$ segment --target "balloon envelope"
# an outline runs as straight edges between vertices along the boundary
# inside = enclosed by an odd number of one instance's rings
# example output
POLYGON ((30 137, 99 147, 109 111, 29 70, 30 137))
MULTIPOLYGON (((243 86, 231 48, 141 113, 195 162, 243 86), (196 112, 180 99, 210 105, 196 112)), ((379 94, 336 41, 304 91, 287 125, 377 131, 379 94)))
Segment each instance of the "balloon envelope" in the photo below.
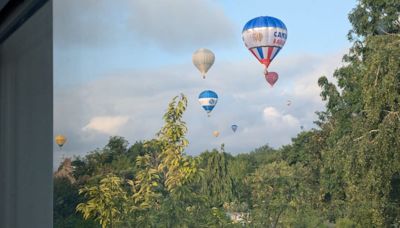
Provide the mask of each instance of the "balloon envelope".
POLYGON ((200 104, 207 113, 210 113, 213 109, 217 103, 218 99, 218 95, 213 91, 209 90, 202 91, 199 95, 198 99, 200 104))
POLYGON ((244 27, 242 31, 242 38, 245 45, 254 56, 267 68, 272 61, 277 55, 286 42, 287 36, 287 29, 284 23, 279 19, 274 17, 268 16, 261 16, 253 19, 247 22, 244 27))
POLYGON ((213 131, 213 135, 216 137, 218 137, 220 133, 218 132, 220 131, 213 131))
POLYGON ((265 74, 266 81, 272 86, 275 84, 279 77, 277 73, 275 72, 267 72, 269 73, 265 74))
POLYGON ((61 135, 57 135, 55 138, 55 141, 58 146, 61 147, 65 144, 66 140, 67 140, 65 136, 61 135))
POLYGON ((215 60, 215 56, 213 52, 209 50, 204 48, 201 48, 194 52, 192 59, 193 63, 200 72, 204 79, 206 74, 213 64, 215 60))
POLYGON ((231 127, 234 133, 235 131, 236 133, 236 131, 238 127, 237 125, 232 125, 231 127))

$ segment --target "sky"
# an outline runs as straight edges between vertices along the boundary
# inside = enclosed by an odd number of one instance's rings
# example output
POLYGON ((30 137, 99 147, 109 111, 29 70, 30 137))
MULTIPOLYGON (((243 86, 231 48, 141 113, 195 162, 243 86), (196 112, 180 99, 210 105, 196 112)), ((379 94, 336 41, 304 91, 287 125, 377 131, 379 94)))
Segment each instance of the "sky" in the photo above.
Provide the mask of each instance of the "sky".
POLYGON ((316 127, 313 123, 317 118, 314 112, 324 110, 324 104, 319 95, 321 91, 317 84, 318 78, 323 75, 334 81, 332 77, 333 71, 342 65, 341 59, 351 45, 347 39, 347 34, 351 27, 346 15, 356 6, 356 1, 342 0, 335 1, 307 0, 300 1, 288 0, 273 1, 265 0, 121 0, 117 1, 103 0, 57 0, 53 2, 54 14, 54 134, 64 134, 68 141, 61 150, 54 144, 54 167, 58 167, 61 157, 83 156, 89 152, 106 145, 110 136, 122 136, 132 144, 136 141, 152 139, 163 125, 162 117, 171 99, 181 93, 188 97, 188 106, 184 118, 187 124, 189 145, 185 152, 190 155, 197 155, 206 150, 217 148, 224 142, 226 151, 232 154, 245 153, 267 144, 275 148, 288 144, 301 130, 302 125, 306 131, 316 127), (264 79, 263 67, 244 46, 241 35, 244 24, 252 18, 265 15, 277 17, 285 23, 288 33, 286 44, 271 64, 268 70, 279 72, 280 78, 272 89, 264 79), (204 80, 192 62, 192 53, 200 48, 207 48, 213 51, 217 59, 204 80), (197 101, 198 93, 210 88, 220 96, 210 118, 197 101), (234 134, 231 129, 232 123, 240 126, 234 134), (211 134, 215 129, 221 132, 217 138, 211 134), (292 105, 287 106, 288 99, 292 105))

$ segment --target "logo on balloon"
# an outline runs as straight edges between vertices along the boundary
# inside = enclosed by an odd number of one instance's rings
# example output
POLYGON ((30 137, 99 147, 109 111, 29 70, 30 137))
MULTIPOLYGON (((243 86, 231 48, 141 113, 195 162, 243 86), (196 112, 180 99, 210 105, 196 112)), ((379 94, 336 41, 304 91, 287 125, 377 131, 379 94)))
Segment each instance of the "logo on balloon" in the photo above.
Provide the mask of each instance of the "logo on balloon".
POLYGON ((209 102, 210 105, 213 105, 217 102, 213 99, 210 99, 209 102))
POLYGON ((261 41, 263 37, 262 33, 253 33, 252 36, 253 40, 256 41, 261 42, 261 41))

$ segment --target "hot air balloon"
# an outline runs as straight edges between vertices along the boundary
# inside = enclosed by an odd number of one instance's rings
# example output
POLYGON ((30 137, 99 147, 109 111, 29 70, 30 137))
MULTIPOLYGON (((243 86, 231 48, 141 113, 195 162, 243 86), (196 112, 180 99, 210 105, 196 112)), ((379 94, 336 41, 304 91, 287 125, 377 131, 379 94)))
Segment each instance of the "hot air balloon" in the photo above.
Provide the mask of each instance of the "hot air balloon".
POLYGON ((275 72, 268 72, 265 74, 265 78, 267 82, 271 85, 272 88, 274 84, 275 84, 279 77, 277 73, 275 72))
POLYGON ((220 131, 213 131, 213 135, 214 137, 218 137, 220 133, 218 132, 220 131))
POLYGON ((62 147, 65 143, 67 139, 66 138, 66 137, 62 135, 58 135, 55 137, 55 141, 57 145, 61 148, 62 148, 62 147))
POLYGON ((237 132, 236 131, 238 127, 238 126, 234 124, 234 125, 231 126, 231 127, 233 131, 233 132, 237 132))
POLYGON ((212 51, 209 50, 204 48, 201 48, 194 52, 192 59, 193 63, 201 73, 204 79, 206 74, 213 64, 215 60, 215 56, 212 51))
POLYGON ((290 106, 292 102, 290 101, 292 100, 287 100, 287 106, 290 106))
POLYGON ((198 98, 199 102, 205 111, 206 111, 209 117, 210 113, 213 109, 217 103, 218 99, 218 95, 213 91, 210 90, 206 90, 200 93, 198 98))
POLYGON ((287 37, 287 29, 284 23, 280 20, 274 17, 268 16, 261 16, 253 19, 247 22, 244 27, 242 31, 242 38, 245 45, 254 56, 258 59, 260 63, 265 65, 265 73, 267 73, 267 69, 270 64, 279 52, 284 45, 286 41, 287 37))

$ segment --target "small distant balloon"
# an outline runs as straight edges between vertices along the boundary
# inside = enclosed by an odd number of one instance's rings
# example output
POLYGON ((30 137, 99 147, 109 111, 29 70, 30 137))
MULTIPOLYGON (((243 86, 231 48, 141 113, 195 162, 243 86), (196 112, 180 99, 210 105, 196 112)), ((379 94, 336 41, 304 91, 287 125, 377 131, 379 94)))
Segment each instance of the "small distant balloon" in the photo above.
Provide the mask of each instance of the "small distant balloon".
POLYGON ((290 106, 292 102, 290 101, 292 100, 287 100, 287 106, 290 106))
POLYGON ((203 76, 203 80, 205 78, 206 74, 213 64, 215 60, 215 56, 213 52, 212 51, 205 48, 201 48, 194 52, 192 59, 193 63, 203 76))
POLYGON ((232 132, 236 132, 236 131, 238 127, 238 126, 234 124, 234 125, 231 126, 231 129, 234 131, 232 132))
POLYGON ((198 99, 200 104, 207 113, 209 115, 217 103, 218 99, 218 95, 213 91, 209 90, 202 91, 199 95, 198 99))
POLYGON ((301 130, 304 130, 304 126, 300 126, 301 130))
POLYGON ((277 73, 275 72, 266 72, 265 76, 266 80, 271 86, 272 88, 276 82, 277 81, 279 77, 277 73))
POLYGON ((213 135, 214 137, 218 137, 220 134, 220 132, 218 131, 213 131, 213 135))
POLYGON ((55 140, 56 144, 60 147, 58 148, 62 148, 64 144, 65 144, 67 140, 65 136, 61 135, 57 135, 55 138, 55 140))

